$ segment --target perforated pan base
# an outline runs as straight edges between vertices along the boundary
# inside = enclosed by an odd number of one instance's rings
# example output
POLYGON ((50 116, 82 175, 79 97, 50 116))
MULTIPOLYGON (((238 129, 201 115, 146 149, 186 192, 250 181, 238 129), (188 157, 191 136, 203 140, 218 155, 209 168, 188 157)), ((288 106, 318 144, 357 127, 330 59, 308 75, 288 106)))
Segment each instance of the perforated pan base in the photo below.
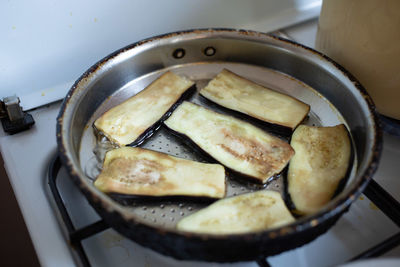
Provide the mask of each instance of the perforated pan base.
MULTIPOLYGON (((149 84, 167 70, 171 70, 177 74, 185 76, 196 82, 197 91, 189 101, 196 103, 221 113, 231 114, 205 101, 198 95, 198 91, 202 88, 224 68, 228 69, 259 84, 292 96, 310 105, 311 109, 308 117, 303 123, 308 125, 321 126, 331 126, 346 122, 340 114, 330 102, 316 91, 302 82, 285 74, 269 69, 251 65, 236 63, 214 62, 201 62, 194 64, 176 65, 172 68, 164 69, 142 76, 131 81, 120 88, 116 88, 113 94, 97 110, 92 117, 87 126, 81 142, 80 153, 80 163, 88 178, 93 181, 101 169, 101 161, 105 151, 113 147, 108 143, 98 143, 92 127, 93 123, 99 116, 112 107, 118 104, 142 90, 149 84), (94 155, 94 150, 98 156, 94 155)), ((131 198, 116 198, 141 222, 168 229, 174 228, 177 222, 182 218, 208 205, 207 203, 183 198, 173 201, 162 199, 147 201, 131 198)), ((161 127, 154 135, 140 146, 149 149, 166 153, 177 157, 199 161, 204 161, 204 157, 189 147, 178 138, 170 134, 165 127, 161 127)), ((244 181, 230 174, 227 178, 227 197, 241 194, 258 190, 272 190, 279 191, 285 199, 284 191, 283 174, 278 176, 264 186, 244 181)), ((265 130, 278 136, 288 141, 289 138, 274 133, 272 128, 264 127, 265 130)), ((354 176, 356 166, 356 158, 353 165, 348 184, 354 176)))

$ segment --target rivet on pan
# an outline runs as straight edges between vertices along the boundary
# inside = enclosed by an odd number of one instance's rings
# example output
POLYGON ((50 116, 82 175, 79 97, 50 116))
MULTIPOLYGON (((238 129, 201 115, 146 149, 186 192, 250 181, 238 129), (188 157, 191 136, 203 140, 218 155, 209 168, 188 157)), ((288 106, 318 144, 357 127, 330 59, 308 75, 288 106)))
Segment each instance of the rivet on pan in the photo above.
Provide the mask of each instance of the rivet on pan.
POLYGON ((175 209, 171 208, 170 210, 173 214, 175 211, 175 209))
POLYGON ((212 56, 216 53, 216 49, 213 47, 206 47, 204 50, 204 54, 207 56, 212 56))
POLYGON ((180 59, 184 57, 185 55, 185 50, 181 48, 176 49, 173 53, 173 57, 177 59, 180 59))
POLYGON ((193 208, 189 206, 188 209, 190 212, 193 208))
POLYGON ((180 215, 183 216, 184 216, 184 212, 180 212, 180 215))
POLYGON ((160 207, 162 209, 166 206, 163 204, 161 204, 160 207))

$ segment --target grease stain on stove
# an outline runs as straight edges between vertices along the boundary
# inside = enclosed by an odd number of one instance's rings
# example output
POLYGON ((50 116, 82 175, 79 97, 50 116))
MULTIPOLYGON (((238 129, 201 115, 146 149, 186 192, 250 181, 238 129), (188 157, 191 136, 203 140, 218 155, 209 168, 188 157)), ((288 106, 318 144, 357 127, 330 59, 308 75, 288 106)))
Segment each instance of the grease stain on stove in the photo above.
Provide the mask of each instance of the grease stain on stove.
POLYGON ((370 209, 373 210, 377 211, 380 209, 372 202, 370 202, 369 205, 370 209))
MULTIPOLYGON (((125 238, 118 234, 113 232, 107 231, 108 232, 101 233, 101 241, 106 248, 112 250, 118 249, 119 250, 118 254, 120 257, 120 262, 122 262, 126 261, 130 257, 130 253, 128 249, 124 246, 123 241, 125 238)), ((116 251, 112 252, 115 253, 116 251)))

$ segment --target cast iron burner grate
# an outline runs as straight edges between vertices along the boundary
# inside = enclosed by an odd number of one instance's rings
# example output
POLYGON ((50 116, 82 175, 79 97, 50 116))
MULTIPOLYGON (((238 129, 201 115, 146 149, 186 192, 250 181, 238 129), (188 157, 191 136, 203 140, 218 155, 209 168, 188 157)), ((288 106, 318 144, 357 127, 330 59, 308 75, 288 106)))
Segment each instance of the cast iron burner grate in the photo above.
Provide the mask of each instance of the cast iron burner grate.
MULTIPOLYGON (((91 265, 83 248, 82 241, 111 227, 107 223, 101 220, 78 229, 76 229, 63 202, 59 191, 56 184, 57 177, 62 165, 58 156, 50 163, 48 174, 48 181, 50 189, 67 231, 68 238, 71 245, 77 254, 83 266, 91 266, 91 265)), ((363 193, 389 218, 400 228, 400 203, 395 199, 377 183, 372 179, 363 193)), ((380 256, 384 254, 399 245, 400 245, 400 232, 385 240, 348 261, 352 261, 380 256)), ((270 266, 266 258, 262 258, 256 261, 259 266, 264 267, 270 266)))

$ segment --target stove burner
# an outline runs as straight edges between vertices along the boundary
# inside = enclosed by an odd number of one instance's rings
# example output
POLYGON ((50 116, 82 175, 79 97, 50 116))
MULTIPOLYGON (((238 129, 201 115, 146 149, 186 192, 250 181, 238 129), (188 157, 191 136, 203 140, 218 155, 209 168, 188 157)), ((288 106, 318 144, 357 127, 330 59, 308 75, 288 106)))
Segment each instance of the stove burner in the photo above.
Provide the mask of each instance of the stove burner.
MULTIPOLYGON (((74 226, 66 208, 63 202, 59 191, 56 184, 57 176, 62 166, 59 158, 57 155, 49 166, 48 175, 48 182, 50 189, 60 213, 64 224, 68 233, 68 239, 74 249, 79 257, 83 266, 91 266, 81 242, 85 239, 101 232, 111 227, 105 222, 101 220, 78 229, 74 226)), ((377 183, 372 179, 363 193, 389 218, 398 226, 400 227, 400 203, 395 199, 377 183)), ((394 248, 400 245, 400 232, 385 240, 355 257, 349 260, 349 262, 364 259, 376 257, 384 254, 394 248)), ((264 257, 255 262, 261 267, 269 267, 270 265, 264 257)))

